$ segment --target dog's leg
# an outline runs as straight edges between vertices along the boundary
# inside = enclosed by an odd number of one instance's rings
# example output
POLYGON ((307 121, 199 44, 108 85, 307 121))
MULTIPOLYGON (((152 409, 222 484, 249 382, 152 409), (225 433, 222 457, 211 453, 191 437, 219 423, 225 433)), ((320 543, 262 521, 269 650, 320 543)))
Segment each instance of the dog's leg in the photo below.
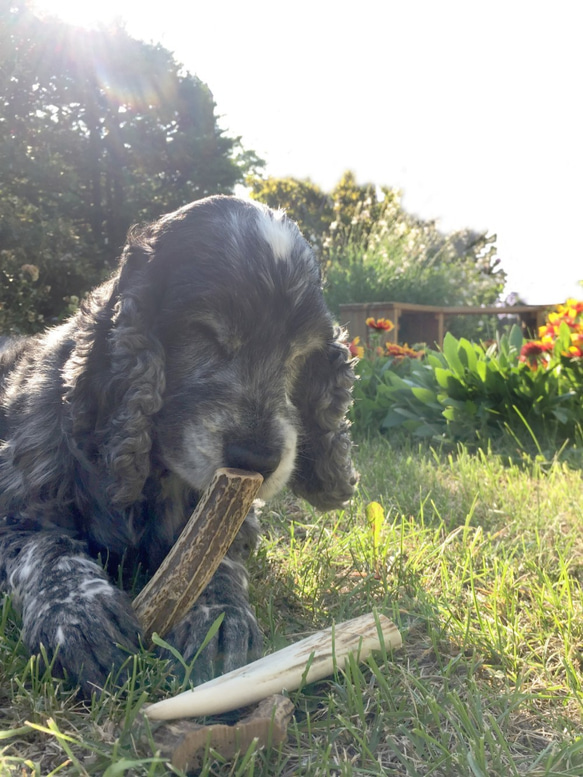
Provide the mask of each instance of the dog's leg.
POLYGON ((193 675, 199 683, 231 670, 259 657, 262 649, 262 637, 247 595, 247 573, 242 563, 225 558, 203 593, 190 611, 166 638, 170 644, 178 648, 187 662, 193 658, 200 648, 209 629, 220 615, 225 614, 219 631, 196 660, 193 675))
POLYGON ((83 545, 65 536, 47 532, 31 533, 5 530, 0 537, 0 577, 8 593, 12 595, 15 607, 22 615, 22 640, 31 653, 38 653, 42 644, 51 658, 55 657, 55 669, 80 685, 85 696, 102 687, 110 671, 119 668, 130 654, 138 650, 140 628, 127 595, 111 584, 101 567, 83 553, 83 545))
POLYGON ((190 612, 172 630, 165 639, 179 650, 188 663, 199 650, 210 628, 220 615, 225 614, 218 632, 198 658, 194 666, 193 675, 197 682, 201 682, 245 664, 259 657, 262 651, 263 641, 254 613, 249 603, 248 590, 248 574, 244 563, 255 547, 258 535, 258 523, 252 510, 245 521, 226 557, 190 612))

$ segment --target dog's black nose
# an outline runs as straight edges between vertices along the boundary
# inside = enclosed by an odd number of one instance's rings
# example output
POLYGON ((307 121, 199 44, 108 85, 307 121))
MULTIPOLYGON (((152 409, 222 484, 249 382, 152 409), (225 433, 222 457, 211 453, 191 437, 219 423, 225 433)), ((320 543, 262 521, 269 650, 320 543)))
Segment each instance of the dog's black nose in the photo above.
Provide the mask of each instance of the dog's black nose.
POLYGON ((272 474, 277 468, 281 459, 279 452, 275 452, 271 449, 255 443, 246 442, 242 443, 228 443, 225 450, 226 466, 252 471, 260 473, 265 478, 272 474))

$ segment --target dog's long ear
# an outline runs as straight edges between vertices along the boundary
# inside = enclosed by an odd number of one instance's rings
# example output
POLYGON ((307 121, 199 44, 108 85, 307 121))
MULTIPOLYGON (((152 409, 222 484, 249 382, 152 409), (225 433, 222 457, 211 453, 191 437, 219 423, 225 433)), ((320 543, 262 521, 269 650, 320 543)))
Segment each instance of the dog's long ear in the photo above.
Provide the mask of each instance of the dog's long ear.
POLYGON ((106 298, 91 301, 84 314, 75 349, 67 367, 73 423, 73 435, 83 453, 102 473, 101 490, 105 487, 108 499, 116 509, 123 509, 138 499, 150 470, 153 416, 160 409, 165 385, 165 363, 163 347, 153 332, 152 323, 158 308, 163 282, 158 278, 152 251, 145 233, 130 234, 123 254, 118 277, 114 279, 106 298))
POLYGON ((110 384, 106 387, 111 414, 105 419, 106 433, 104 457, 112 477, 109 494, 113 503, 121 507, 138 499, 150 470, 150 455, 152 443, 152 421, 154 414, 160 410, 165 386, 165 361, 163 347, 153 332, 152 324, 160 302, 160 280, 153 271, 151 256, 144 246, 130 242, 123 255, 116 302, 109 339, 110 349, 110 384))
POLYGON ((333 340, 328 343, 325 349, 310 356, 303 368, 294 392, 293 400, 300 413, 302 425, 300 435, 296 467, 290 484, 295 493, 305 498, 312 504, 321 509, 331 509, 341 507, 352 496, 358 478, 351 461, 351 442, 346 414, 351 402, 351 391, 355 378, 349 350, 345 343, 346 336, 343 330, 336 327, 333 340))

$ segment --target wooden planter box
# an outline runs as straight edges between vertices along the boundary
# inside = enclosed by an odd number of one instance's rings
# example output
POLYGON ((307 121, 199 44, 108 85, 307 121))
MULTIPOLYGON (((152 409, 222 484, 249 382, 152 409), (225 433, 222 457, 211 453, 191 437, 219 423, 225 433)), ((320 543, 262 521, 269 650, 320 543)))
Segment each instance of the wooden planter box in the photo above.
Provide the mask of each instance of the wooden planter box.
POLYGON ((447 327, 448 318, 461 315, 484 315, 517 316, 520 320, 522 327, 530 333, 536 335, 539 326, 544 323, 546 311, 553 305, 521 305, 505 307, 492 306, 478 307, 444 307, 395 302, 377 302, 373 303, 355 303, 340 305, 340 323, 348 328, 351 338, 359 336, 362 342, 368 344, 370 331, 365 322, 368 317, 391 319, 395 328, 385 334, 385 341, 394 343, 403 342, 402 332, 406 330, 406 339, 409 344, 424 343, 431 347, 442 346, 447 327))

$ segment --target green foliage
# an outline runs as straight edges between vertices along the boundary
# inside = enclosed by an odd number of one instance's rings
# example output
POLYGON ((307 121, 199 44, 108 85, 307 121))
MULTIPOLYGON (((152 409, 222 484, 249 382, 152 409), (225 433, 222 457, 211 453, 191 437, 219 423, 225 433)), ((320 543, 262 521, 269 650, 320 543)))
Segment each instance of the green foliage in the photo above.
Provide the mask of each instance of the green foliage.
POLYGON ((328 303, 337 312, 341 303, 392 301, 453 306, 491 304, 497 300, 503 289, 506 275, 498 269, 494 237, 467 231, 445 235, 438 230, 434 222, 425 222, 413 217, 402 209, 399 192, 385 189, 381 202, 373 200, 371 193, 356 206, 350 226, 337 225, 337 230, 330 242, 326 275, 328 303))
MULTIPOLYGON (((435 386, 433 371, 425 364, 413 359, 397 359, 390 357, 361 358, 356 367, 358 378, 353 391, 354 403, 351 410, 351 417, 356 434, 362 434, 388 428, 388 414, 392 412, 395 405, 395 391, 399 381, 403 381, 403 385, 408 387, 412 380, 421 385, 425 377, 429 389, 435 386)), ((410 411, 416 427, 410 431, 416 431, 420 420, 427 423, 429 419, 417 414, 424 409, 416 403, 411 410, 403 406, 398 418, 407 430, 411 426, 406 423, 406 416, 410 411)), ((441 431, 435 427, 432 433, 436 435, 441 431)), ((405 402, 409 399, 408 393, 404 398, 405 402)))
POLYGON ((373 429, 390 430, 400 427, 415 437, 484 446, 491 442, 508 444, 552 458, 555 451, 565 445, 578 446, 582 442, 583 409, 579 360, 567 360, 559 354, 569 340, 568 330, 563 333, 564 342, 557 342, 557 356, 546 369, 532 369, 519 359, 524 342, 520 328, 514 327, 488 347, 446 334, 442 352, 428 351, 424 359, 362 359, 357 368, 360 378, 356 386, 353 416, 356 429, 361 432, 373 429))
POLYGON ((400 194, 398 190, 387 187, 378 187, 369 183, 362 185, 358 184, 354 175, 351 171, 346 171, 331 192, 335 221, 331 226, 328 243, 331 253, 340 251, 351 245, 361 247, 366 244, 372 231, 377 223, 382 217, 388 203, 398 207, 400 202, 400 194))
POLYGON ((56 19, 37 17, 25 0, 0 0, 0 267, 8 286, 0 289, 2 331, 31 331, 65 314, 72 296, 79 296, 109 272, 132 223, 149 220, 194 199, 214 193, 231 193, 235 184, 261 163, 253 152, 242 150, 240 139, 228 137, 218 125, 213 98, 208 86, 184 70, 167 49, 131 38, 121 26, 97 30, 75 29, 56 19), (32 265, 39 269, 39 279, 31 284, 21 266, 32 265))
POLYGON ((79 235, 72 220, 63 215, 48 216, 46 209, 14 196, 0 199, 0 332, 33 333, 75 308, 82 293, 101 279, 102 275, 96 262, 91 260, 88 246, 79 235))

